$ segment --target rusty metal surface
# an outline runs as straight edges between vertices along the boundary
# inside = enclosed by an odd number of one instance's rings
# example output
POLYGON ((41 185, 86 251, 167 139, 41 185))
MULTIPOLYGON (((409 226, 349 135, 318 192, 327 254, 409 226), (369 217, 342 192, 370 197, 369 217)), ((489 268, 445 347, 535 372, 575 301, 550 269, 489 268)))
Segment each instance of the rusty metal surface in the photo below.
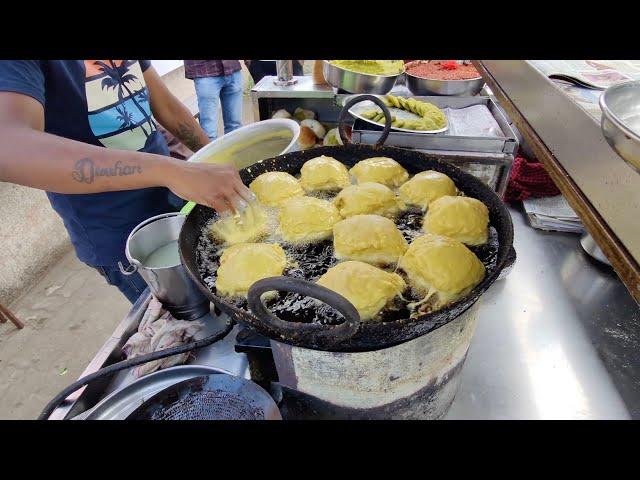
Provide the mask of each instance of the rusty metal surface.
POLYGON ((454 399, 458 384, 458 377, 475 330, 480 301, 451 322, 423 336, 390 348, 366 352, 327 352, 295 347, 271 341, 280 384, 283 388, 283 407, 292 419, 295 411, 302 415, 300 405, 307 403, 308 412, 304 413, 303 418, 308 418, 313 413, 319 418, 414 419, 437 419, 444 415, 454 399), (296 399, 287 408, 287 398, 296 399), (300 394, 292 395, 293 388, 300 394))

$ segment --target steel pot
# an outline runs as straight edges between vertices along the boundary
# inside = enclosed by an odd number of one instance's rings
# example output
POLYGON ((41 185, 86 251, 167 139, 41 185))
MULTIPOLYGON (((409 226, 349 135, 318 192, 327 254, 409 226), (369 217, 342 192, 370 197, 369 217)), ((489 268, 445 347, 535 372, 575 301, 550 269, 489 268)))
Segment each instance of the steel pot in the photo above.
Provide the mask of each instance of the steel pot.
POLYGON ((130 275, 136 272, 140 273, 154 295, 171 314, 174 318, 186 320, 193 320, 201 317, 210 311, 210 303, 208 299, 200 290, 189 276, 181 261, 171 266, 156 268, 147 267, 144 263, 145 259, 158 248, 173 241, 177 241, 186 217, 179 213, 173 212, 152 217, 142 222, 134 228, 127 239, 125 253, 130 265, 126 268, 119 261, 119 268, 124 275, 130 275))

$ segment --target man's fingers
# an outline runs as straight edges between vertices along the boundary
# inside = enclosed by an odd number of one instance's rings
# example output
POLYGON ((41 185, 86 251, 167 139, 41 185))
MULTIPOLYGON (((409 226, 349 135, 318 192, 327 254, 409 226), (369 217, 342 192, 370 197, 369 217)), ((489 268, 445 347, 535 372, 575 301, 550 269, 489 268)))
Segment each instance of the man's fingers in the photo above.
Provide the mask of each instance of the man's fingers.
POLYGON ((235 212, 240 213, 244 211, 249 204, 234 190, 227 198, 227 200, 231 205, 235 212))
POLYGON ((215 197, 208 200, 206 204, 210 207, 214 209, 221 216, 229 216, 232 212, 231 205, 225 201, 225 199, 221 197, 215 197))
POLYGON ((256 200, 257 198, 253 192, 243 184, 241 182, 239 185, 235 185, 235 191, 245 202, 250 203, 256 200))

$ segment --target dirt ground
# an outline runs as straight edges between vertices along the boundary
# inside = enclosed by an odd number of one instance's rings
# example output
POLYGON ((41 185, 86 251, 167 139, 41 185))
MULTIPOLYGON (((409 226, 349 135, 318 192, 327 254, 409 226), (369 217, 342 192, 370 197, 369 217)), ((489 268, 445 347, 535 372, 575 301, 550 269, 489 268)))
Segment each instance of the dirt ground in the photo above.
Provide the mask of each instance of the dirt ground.
MULTIPOLYGON (((108 285, 98 273, 78 260, 71 249, 56 263, 20 298, 8 307, 27 325, 20 331, 10 323, 0 324, 0 419, 34 419, 50 399, 63 388, 77 379, 84 369, 132 306, 118 290, 108 285)), ((249 96, 244 96, 243 121, 246 125, 254 120, 249 96)), ((220 135, 222 135, 222 121, 220 121, 220 135)))

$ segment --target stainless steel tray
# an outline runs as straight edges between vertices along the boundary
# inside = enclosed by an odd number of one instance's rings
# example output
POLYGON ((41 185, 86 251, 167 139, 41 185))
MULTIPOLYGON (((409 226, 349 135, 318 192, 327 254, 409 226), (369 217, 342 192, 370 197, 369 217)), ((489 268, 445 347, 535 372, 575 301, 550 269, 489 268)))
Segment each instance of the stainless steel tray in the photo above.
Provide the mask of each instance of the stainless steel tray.
MULTIPOLYGON (((491 98, 486 96, 464 97, 420 96, 411 96, 413 98, 431 103, 441 108, 460 109, 476 105, 483 105, 487 107, 502 131, 503 136, 489 137, 459 136, 450 135, 446 132, 428 135, 391 130, 385 145, 431 151, 470 152, 503 154, 512 156, 516 154, 519 146, 517 137, 503 112, 491 98)), ((353 127, 352 138, 355 143, 375 144, 379 137, 382 128, 379 129, 367 122, 356 120, 353 127)))

